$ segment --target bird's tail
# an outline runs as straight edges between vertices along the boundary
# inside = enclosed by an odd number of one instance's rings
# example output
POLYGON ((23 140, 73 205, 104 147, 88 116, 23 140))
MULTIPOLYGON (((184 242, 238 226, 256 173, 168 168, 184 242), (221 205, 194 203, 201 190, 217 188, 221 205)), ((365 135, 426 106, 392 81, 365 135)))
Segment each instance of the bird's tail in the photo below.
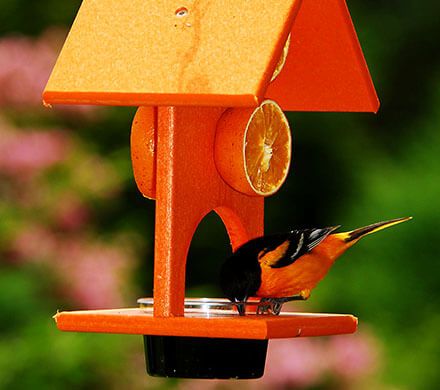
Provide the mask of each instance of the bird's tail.
POLYGON ((347 243, 357 241, 363 237, 367 235, 381 230, 392 226, 412 219, 412 217, 406 217, 404 218, 400 218, 382 222, 380 222, 373 224, 360 228, 344 233, 339 233, 340 237, 347 243))

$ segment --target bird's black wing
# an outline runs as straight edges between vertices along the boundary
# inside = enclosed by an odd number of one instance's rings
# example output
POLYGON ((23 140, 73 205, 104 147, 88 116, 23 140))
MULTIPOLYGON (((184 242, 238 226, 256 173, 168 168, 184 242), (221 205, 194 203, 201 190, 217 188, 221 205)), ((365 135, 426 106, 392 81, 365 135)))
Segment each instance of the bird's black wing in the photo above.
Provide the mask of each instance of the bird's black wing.
POLYGON ((314 228, 310 229, 294 230, 286 235, 282 241, 280 239, 280 235, 274 236, 274 244, 266 246, 258 255, 259 262, 273 268, 281 268, 289 265, 295 262, 301 256, 309 252, 325 239, 330 233, 338 228, 340 226, 318 229, 314 228))
POLYGON ((226 261, 222 267, 220 275, 220 281, 222 289, 226 296, 232 301, 246 301, 248 297, 255 295, 261 284, 261 274, 262 266, 277 268, 285 267, 293 263, 302 255, 309 252, 336 228, 325 228, 323 229, 313 229, 295 230, 288 233, 268 235, 250 240, 238 248, 226 261))

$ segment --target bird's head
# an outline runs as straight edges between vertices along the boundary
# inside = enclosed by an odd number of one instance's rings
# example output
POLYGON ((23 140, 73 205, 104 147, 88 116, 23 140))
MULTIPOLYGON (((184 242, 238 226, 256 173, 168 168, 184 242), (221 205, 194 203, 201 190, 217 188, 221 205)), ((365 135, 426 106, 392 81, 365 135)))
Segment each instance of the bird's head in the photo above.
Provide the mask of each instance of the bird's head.
POLYGON ((246 255, 238 249, 233 255, 226 260, 221 269, 220 278, 220 284, 224 294, 227 298, 233 302, 244 302, 250 297, 255 295, 261 284, 261 269, 257 261, 255 261, 255 257, 246 255))

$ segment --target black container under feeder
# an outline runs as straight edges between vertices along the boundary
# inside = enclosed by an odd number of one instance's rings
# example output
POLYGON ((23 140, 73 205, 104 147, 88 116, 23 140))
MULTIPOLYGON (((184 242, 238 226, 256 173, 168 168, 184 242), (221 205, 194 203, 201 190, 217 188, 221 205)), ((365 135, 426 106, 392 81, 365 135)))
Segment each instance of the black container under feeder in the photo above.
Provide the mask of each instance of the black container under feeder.
MULTIPOLYGON (((227 338, 190 337, 180 336, 158 336, 144 335, 144 343, 147 371, 150 376, 202 379, 254 379, 263 377, 268 344, 268 340, 239 339, 227 338)), ((185 316, 203 316, 207 318, 218 316, 237 316, 238 312, 233 304, 227 300, 192 299, 185 301, 185 316)), ((153 300, 149 298, 138 299, 142 309, 152 310, 153 300)), ((247 305, 248 312, 253 308, 255 313, 256 303, 251 302, 247 305)))

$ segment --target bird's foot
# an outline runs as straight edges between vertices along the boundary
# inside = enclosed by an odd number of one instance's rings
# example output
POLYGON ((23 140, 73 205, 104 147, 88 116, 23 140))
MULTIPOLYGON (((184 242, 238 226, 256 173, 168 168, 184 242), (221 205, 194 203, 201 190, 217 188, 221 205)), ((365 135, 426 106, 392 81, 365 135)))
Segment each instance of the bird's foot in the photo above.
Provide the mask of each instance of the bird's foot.
POLYGON ((293 296, 289 297, 277 298, 261 298, 261 299, 257 307, 257 314, 266 314, 279 315, 281 311, 283 304, 287 302, 301 300, 307 300, 310 295, 310 291, 308 291, 308 295, 302 292, 298 295, 293 296))
POLYGON ((257 307, 256 315, 265 314, 274 314, 273 311, 275 304, 276 298, 261 298, 261 299, 257 307))

